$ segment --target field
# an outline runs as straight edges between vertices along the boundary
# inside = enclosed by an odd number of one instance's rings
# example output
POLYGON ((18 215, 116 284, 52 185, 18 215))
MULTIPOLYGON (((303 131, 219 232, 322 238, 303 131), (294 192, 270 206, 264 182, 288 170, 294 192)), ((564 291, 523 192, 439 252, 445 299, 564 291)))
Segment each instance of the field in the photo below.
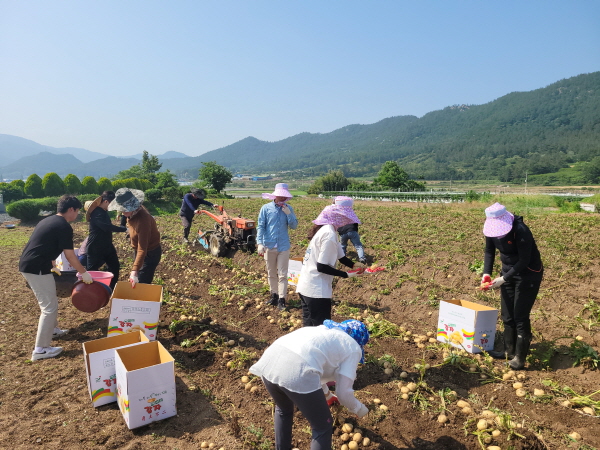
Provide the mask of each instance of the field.
MULTIPOLYGON (((503 363, 450 350, 447 345, 430 341, 435 338, 439 301, 456 298, 499 308, 499 294, 477 291, 483 257, 483 209, 489 204, 411 204, 380 202, 357 202, 355 210, 364 223, 360 229, 369 262, 387 267, 382 273, 336 281, 334 319, 341 320, 359 316, 368 323, 373 335, 355 384, 356 396, 374 409, 360 421, 344 410, 336 411, 335 450, 343 446, 341 424, 349 421, 371 440, 371 449, 451 450, 466 449, 569 449, 588 450, 600 448, 600 345, 597 332, 600 328, 600 215, 559 212, 557 208, 537 207, 506 197, 508 209, 522 214, 535 235, 545 266, 545 279, 532 313, 534 340, 527 370, 510 374, 503 363), (524 384, 519 397, 513 383, 524 384)), ((68 299, 61 299, 60 325, 72 331, 58 344, 66 348, 60 358, 30 362, 39 313, 38 305, 17 269, 18 257, 33 227, 22 225, 11 231, 0 227, 1 265, 0 374, 0 448, 126 448, 197 449, 205 442, 224 449, 273 449, 272 402, 258 379, 242 382, 248 368, 273 340, 297 326, 300 315, 296 294, 290 294, 291 308, 285 313, 261 305, 267 297, 264 262, 259 256, 238 252, 220 260, 180 242, 180 225, 176 216, 158 217, 165 252, 157 274, 165 292, 158 337, 176 360, 178 416, 133 431, 128 430, 115 403, 93 409, 87 390, 81 343, 106 336, 108 309, 87 315, 74 308, 68 299)), ((302 257, 307 244, 307 228, 327 201, 314 199, 292 200, 301 225, 291 233, 293 257, 302 257)), ((227 211, 255 218, 263 199, 225 200, 227 211)), ((309 425, 298 412, 294 425, 294 445, 300 449, 309 449, 309 425)), ((133 256, 123 236, 114 236, 123 264, 122 274, 128 273, 133 256)), ((86 234, 86 223, 74 223, 78 244, 86 234)), ((197 218, 193 228, 209 221, 197 218)), ((351 245, 348 256, 357 258, 351 245)))

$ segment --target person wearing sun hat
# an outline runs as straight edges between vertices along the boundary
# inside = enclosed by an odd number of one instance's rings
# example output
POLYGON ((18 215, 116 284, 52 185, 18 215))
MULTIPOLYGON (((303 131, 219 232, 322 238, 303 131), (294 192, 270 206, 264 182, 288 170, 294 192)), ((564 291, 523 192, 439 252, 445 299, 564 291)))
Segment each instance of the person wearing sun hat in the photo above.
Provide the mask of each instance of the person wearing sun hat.
POLYGON ((115 192, 111 191, 104 191, 101 195, 94 200, 90 205, 86 201, 86 219, 89 223, 89 235, 87 239, 86 251, 87 255, 86 262, 86 269, 95 271, 99 270, 102 265, 106 264, 108 272, 113 274, 110 284, 112 290, 119 280, 120 272, 120 264, 116 249, 113 244, 112 237, 112 232, 127 232, 127 227, 117 226, 112 224, 108 211, 108 207, 115 198, 115 192))
MULTIPOLYGON (((366 260, 364 252, 364 248, 358 232, 358 223, 352 223, 341 227, 337 230, 340 236, 342 248, 346 255, 348 241, 350 240, 353 244, 356 250, 360 264, 366 264, 366 260)), ((345 206, 353 207, 354 200, 352 198, 344 196, 336 196, 334 199, 334 204, 345 206)))
POLYGON ((351 268, 354 267, 354 263, 345 256, 338 238, 337 229, 351 223, 361 223, 351 206, 335 204, 326 206, 314 221, 314 225, 308 236, 310 242, 305 255, 296 290, 300 297, 303 313, 303 326, 316 326, 331 318, 332 294, 332 284, 335 276, 346 278, 361 275, 361 271, 347 272, 336 269, 335 266, 338 260, 343 264, 351 268))
POLYGON ((129 229, 131 245, 134 251, 134 260, 129 280, 133 288, 137 282, 151 284, 157 267, 161 259, 162 252, 160 234, 155 220, 142 203, 144 199, 144 191, 126 188, 120 188, 115 193, 115 199, 108 205, 108 210, 121 211, 126 218, 129 229))
POLYGON ((276 405, 274 415, 275 449, 291 449, 294 408, 296 407, 308 421, 312 430, 311 449, 330 450, 332 443, 333 420, 329 406, 339 402, 360 419, 368 414, 368 408, 354 397, 353 384, 356 378, 358 364, 364 363, 364 346, 369 342, 369 334, 367 328, 361 321, 349 320, 339 323, 327 319, 322 326, 301 328, 279 338, 268 347, 260 359, 248 371, 261 377, 266 388, 276 405), (336 396, 329 392, 327 382, 336 382, 336 396))
POLYGON ((508 358, 510 367, 517 370, 523 368, 528 354, 532 337, 530 318, 530 313, 539 290, 543 276, 543 264, 534 237, 521 216, 514 215, 507 211, 505 206, 498 202, 485 209, 486 218, 483 229, 486 241, 484 259, 484 273, 482 279, 482 289, 492 289, 499 288, 501 296, 501 315, 504 326, 504 351, 490 351, 490 355, 496 358, 508 358), (497 249, 499 251, 502 267, 500 276, 492 280, 491 275, 497 249))
POLYGON ((288 284, 287 272, 289 263, 290 249, 289 229, 297 229, 298 222, 293 207, 286 202, 293 197, 286 183, 277 183, 273 194, 263 193, 261 198, 273 200, 261 207, 257 223, 257 253, 265 259, 270 292, 270 296, 266 303, 277 307, 281 310, 285 309, 288 284))

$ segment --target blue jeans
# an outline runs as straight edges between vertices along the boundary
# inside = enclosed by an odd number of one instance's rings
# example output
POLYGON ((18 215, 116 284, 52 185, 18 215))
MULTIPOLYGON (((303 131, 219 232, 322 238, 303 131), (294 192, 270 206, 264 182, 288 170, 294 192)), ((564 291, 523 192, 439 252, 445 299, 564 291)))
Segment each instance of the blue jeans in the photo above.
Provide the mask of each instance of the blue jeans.
POLYGON ((364 259, 364 252, 363 245, 361 242, 360 237, 358 232, 353 230, 349 232, 342 235, 341 238, 341 244, 345 255, 347 248, 348 240, 350 240, 354 246, 358 255, 359 259, 364 259))

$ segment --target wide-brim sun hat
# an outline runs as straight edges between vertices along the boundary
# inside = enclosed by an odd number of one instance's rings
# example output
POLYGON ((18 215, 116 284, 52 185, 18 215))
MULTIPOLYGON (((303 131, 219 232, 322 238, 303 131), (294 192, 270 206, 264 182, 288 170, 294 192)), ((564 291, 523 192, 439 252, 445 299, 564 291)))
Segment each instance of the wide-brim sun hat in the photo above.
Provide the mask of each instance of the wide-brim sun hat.
POLYGON ((293 195, 289 192, 288 188, 288 184, 284 183, 279 183, 277 184, 276 184, 274 192, 271 194, 267 193, 263 193, 262 196, 263 199, 268 199, 273 200, 277 197, 284 197, 289 199, 293 198, 293 195))
POLYGON ((498 202, 485 209, 486 218, 483 229, 483 234, 488 237, 492 238, 504 236, 509 233, 512 228, 514 219, 514 215, 507 211, 505 206, 498 202))
POLYGON ((127 188, 120 188, 115 193, 115 199, 108 205, 108 210, 113 211, 128 212, 132 212, 139 209, 144 200, 144 192, 140 190, 127 188))
POLYGON ((336 229, 343 226, 353 223, 361 224, 361 222, 353 211, 352 207, 337 205, 336 204, 326 206, 315 220, 312 222, 317 225, 333 225, 336 229))
POLYGON ((98 196, 95 200, 91 201, 86 201, 84 205, 84 208, 86 212, 86 221, 89 222, 91 217, 91 213, 102 203, 102 196, 98 196))
POLYGON ((340 323, 330 320, 324 320, 323 325, 330 329, 338 329, 344 332, 353 338, 361 348, 362 352, 362 356, 360 362, 364 364, 364 346, 368 343, 370 336, 367 328, 365 324, 357 320, 352 319, 350 320, 346 320, 340 323))
POLYGON ((334 204, 337 205, 348 207, 353 207, 354 200, 350 197, 344 196, 336 196, 334 199, 334 204))

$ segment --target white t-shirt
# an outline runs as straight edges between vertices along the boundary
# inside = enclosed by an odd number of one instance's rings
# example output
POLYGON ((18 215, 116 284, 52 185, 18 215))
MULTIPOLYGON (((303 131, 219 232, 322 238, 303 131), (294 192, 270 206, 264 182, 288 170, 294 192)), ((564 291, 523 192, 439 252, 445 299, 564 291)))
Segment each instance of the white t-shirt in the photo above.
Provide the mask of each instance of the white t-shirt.
POLYGON ((317 298, 332 298, 332 284, 334 276, 322 273, 317 270, 317 263, 326 264, 334 268, 337 261, 344 256, 344 252, 338 239, 338 234, 332 225, 323 225, 311 240, 304 257, 303 264, 296 290, 299 293, 308 297, 317 298))
POLYGON ((326 390, 322 385, 330 381, 336 381, 336 394, 341 403, 355 414, 365 408, 353 395, 352 384, 356 377, 356 370, 362 356, 362 349, 352 337, 338 329, 329 329, 323 325, 315 327, 305 327, 294 331, 277 339, 272 345, 268 347, 258 362, 250 368, 250 372, 284 388, 290 391, 302 394, 310 393, 322 388, 326 390))

